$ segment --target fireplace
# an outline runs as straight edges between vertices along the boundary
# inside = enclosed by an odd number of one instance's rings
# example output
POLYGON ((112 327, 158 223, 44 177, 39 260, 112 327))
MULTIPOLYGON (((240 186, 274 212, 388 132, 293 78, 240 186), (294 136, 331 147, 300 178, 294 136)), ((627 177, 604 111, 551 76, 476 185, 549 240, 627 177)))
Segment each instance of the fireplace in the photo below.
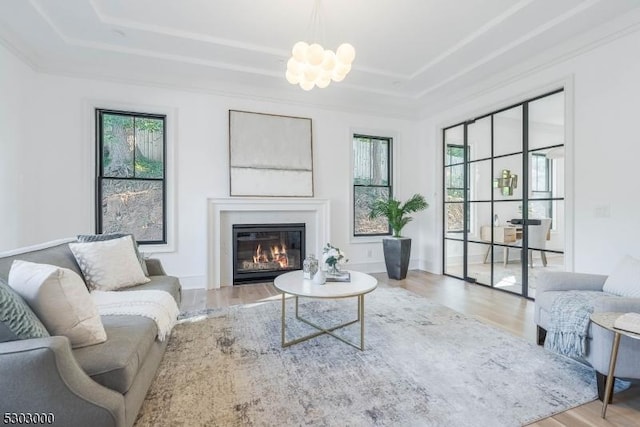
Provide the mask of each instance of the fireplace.
POLYGON ((232 224, 233 260, 233 285, 272 280, 284 272, 302 269, 302 262, 305 257, 305 223, 299 223, 283 224, 232 224))

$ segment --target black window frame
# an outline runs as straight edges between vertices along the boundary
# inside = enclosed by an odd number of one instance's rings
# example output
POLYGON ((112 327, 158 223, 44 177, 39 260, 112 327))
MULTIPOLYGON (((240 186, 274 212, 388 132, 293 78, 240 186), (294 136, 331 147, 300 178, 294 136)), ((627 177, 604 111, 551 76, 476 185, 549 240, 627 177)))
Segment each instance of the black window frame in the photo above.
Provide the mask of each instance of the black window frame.
MULTIPOLYGON (((449 161, 445 167, 450 167, 453 172, 453 166, 462 166, 464 169, 464 145, 449 143, 451 144, 445 144, 446 148, 445 159, 449 158, 449 161), (451 162, 452 157, 449 153, 449 148, 458 148, 462 150, 462 157, 460 162, 451 162)), ((462 201, 458 202, 447 201, 447 203, 451 205, 455 205, 460 204, 464 209, 464 194, 465 190, 464 183, 465 177, 463 168, 463 173, 461 179, 464 187, 456 187, 450 186, 452 179, 452 174, 449 175, 449 181, 445 183, 446 187, 447 195, 450 190, 459 190, 462 196, 462 201)), ((464 220, 463 218, 463 224, 462 228, 455 230, 445 230, 445 233, 464 233, 465 229, 464 220)), ((469 231, 469 223, 466 224, 467 231, 469 231)), ((447 223, 445 220, 445 224, 447 223)), ((445 178, 446 180, 446 173, 445 178)))
POLYGON ((391 227, 387 222, 387 232, 383 233, 356 233, 356 188, 362 187, 373 188, 387 188, 390 200, 393 196, 393 169, 392 165, 393 161, 393 137, 385 136, 368 135, 360 133, 352 133, 352 151, 353 149, 353 143, 356 138, 365 138, 371 140, 382 140, 387 141, 388 147, 387 170, 388 185, 370 185, 356 184, 354 171, 352 170, 353 177, 352 182, 353 187, 352 192, 353 231, 353 237, 358 238, 384 236, 389 236, 393 233, 391 227))
MULTIPOLYGON (((95 234, 103 234, 103 217, 102 202, 103 198, 102 189, 104 180, 113 179, 135 181, 153 181, 162 183, 162 238, 159 240, 136 240, 139 245, 150 245, 167 244, 167 130, 167 114, 162 114, 148 113, 98 108, 95 108, 96 155, 95 157, 96 161, 95 170, 96 174, 95 187, 95 234), (104 176, 104 166, 103 155, 104 151, 103 130, 103 117, 105 114, 132 117, 135 123, 136 117, 141 118, 148 118, 162 120, 163 125, 162 144, 162 178, 136 177, 112 177, 104 176)), ((133 150, 133 161, 135 165, 136 150, 133 150)))
POLYGON ((537 172, 537 165, 533 164, 533 163, 538 161, 543 160, 545 165, 545 189, 539 189, 537 185, 538 181, 537 176, 534 178, 532 175, 531 183, 531 189, 532 193, 550 193, 552 189, 552 173, 551 162, 544 153, 532 152, 531 154, 532 158, 532 167, 531 165, 532 174, 537 172))

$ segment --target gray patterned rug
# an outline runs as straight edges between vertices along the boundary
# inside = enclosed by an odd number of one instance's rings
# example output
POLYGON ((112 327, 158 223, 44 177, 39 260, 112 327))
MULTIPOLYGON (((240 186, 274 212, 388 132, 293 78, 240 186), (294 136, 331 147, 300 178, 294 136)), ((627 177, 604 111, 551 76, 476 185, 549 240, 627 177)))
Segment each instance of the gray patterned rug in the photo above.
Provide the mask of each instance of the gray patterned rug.
MULTIPOLYGON (((592 370, 570 359, 552 354, 537 346, 402 289, 381 288, 366 296, 366 349, 363 353, 327 335, 284 349, 280 345, 280 302, 266 302, 212 310, 205 315, 191 317, 175 327, 156 379, 149 392, 135 426, 281 426, 285 425, 354 426, 520 426, 596 399, 596 387, 592 370)), ((301 314, 326 325, 353 319, 356 312, 356 299, 330 301, 308 301, 301 305, 301 314)), ((311 328, 291 317, 289 321, 288 339, 311 332, 311 328)), ((359 336, 359 327, 356 323, 341 331, 343 336, 355 341, 359 336)), ((293 301, 289 301, 289 310, 293 314, 293 301)))

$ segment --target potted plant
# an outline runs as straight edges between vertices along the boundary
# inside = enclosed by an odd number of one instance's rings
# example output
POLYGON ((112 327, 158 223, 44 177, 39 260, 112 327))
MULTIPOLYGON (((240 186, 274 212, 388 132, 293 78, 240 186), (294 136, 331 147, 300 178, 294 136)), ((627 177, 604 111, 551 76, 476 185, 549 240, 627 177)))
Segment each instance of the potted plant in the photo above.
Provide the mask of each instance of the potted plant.
POLYGON ((373 219, 379 217, 386 217, 393 232, 392 237, 383 239, 383 248, 386 267, 389 278, 401 280, 405 278, 407 273, 410 258, 411 244, 411 238, 401 237, 401 231, 413 218, 407 215, 409 214, 421 211, 427 208, 428 204, 421 194, 415 194, 404 203, 394 198, 382 199, 377 200, 371 205, 370 218, 373 219))

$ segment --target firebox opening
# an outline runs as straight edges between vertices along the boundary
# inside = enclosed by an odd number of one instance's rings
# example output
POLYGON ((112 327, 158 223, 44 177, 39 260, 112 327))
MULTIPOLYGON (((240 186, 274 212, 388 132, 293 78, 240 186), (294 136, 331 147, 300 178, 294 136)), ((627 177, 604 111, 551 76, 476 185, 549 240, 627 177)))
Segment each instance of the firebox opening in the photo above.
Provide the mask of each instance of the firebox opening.
POLYGON ((302 261, 305 257, 305 223, 294 223, 292 224, 236 224, 232 225, 233 239, 233 284, 241 284, 268 281, 287 271, 298 270, 302 269, 302 261))

